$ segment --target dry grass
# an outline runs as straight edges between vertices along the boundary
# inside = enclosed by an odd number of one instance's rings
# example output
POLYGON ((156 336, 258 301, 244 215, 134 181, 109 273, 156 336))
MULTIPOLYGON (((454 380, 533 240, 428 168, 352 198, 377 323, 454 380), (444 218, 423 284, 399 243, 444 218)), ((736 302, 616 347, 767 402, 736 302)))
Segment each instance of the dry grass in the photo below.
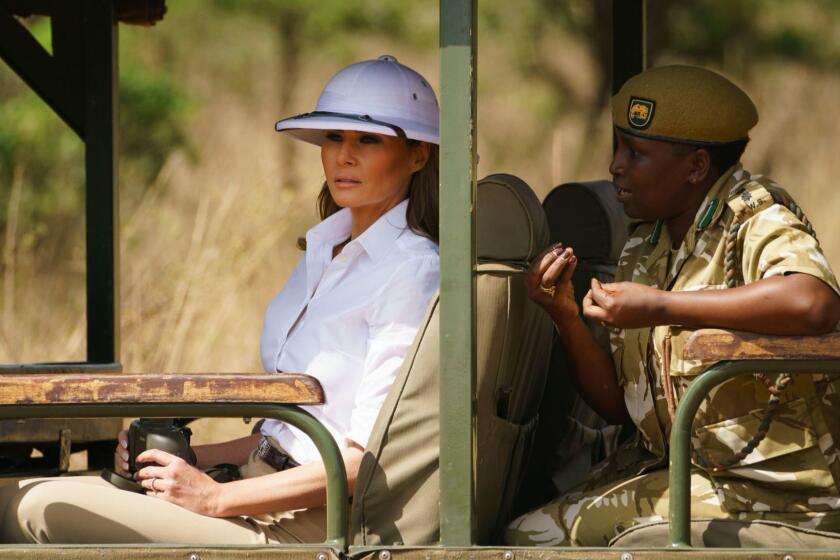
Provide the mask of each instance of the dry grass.
MULTIPOLYGON (((253 88, 259 93, 243 96, 220 85, 192 117, 191 137, 199 156, 195 163, 176 150, 141 200, 123 209, 121 247, 122 358, 126 372, 259 371, 259 339, 263 310, 289 274, 300 255, 294 240, 316 221, 313 199, 322 179, 317 149, 300 145, 295 172, 303 187, 296 191, 283 187, 287 171, 277 167, 278 140, 271 126, 278 115, 273 108, 274 84, 261 73, 253 88)), ((814 222, 831 263, 840 264, 840 198, 832 187, 840 172, 840 127, 831 125, 839 109, 840 77, 790 65, 756 66, 748 87, 763 114, 745 160, 751 171, 768 173, 790 189, 814 222)), ((538 114, 522 109, 528 105, 529 85, 493 53, 497 46, 488 45, 480 56, 479 150, 481 175, 505 170, 522 176, 541 195, 560 182, 606 177, 610 151, 610 122, 604 109, 593 132, 585 135, 583 115, 571 111, 546 129, 538 114)), ((84 265, 81 236, 58 265, 36 250, 27 251, 14 244, 25 224, 18 222, 5 237, 0 362, 18 362, 84 359, 84 265)), ((366 55, 388 50, 436 79, 437 63, 434 53, 419 54, 375 44, 366 55)), ((300 88, 300 110, 307 109, 334 64, 321 60, 300 88)), ((234 437, 250 429, 236 421, 211 424, 214 437, 234 437)), ((582 96, 595 88, 591 76, 579 84, 582 96)), ((567 52, 578 52, 580 64, 586 64, 585 53, 570 47, 567 52)))

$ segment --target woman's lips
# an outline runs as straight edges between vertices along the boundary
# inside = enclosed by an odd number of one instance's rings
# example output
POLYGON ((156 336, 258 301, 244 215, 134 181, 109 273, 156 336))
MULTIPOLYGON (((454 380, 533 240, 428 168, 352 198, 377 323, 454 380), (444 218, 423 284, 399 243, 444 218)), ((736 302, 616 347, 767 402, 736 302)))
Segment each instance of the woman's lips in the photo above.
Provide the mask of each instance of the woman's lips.
POLYGON ((616 184, 615 186, 617 190, 617 196, 616 194, 618 200, 623 203, 632 198, 632 192, 627 190, 616 184))
POLYGON ((346 188, 355 187, 361 184, 360 180, 350 177, 335 177, 334 182, 337 187, 346 188))

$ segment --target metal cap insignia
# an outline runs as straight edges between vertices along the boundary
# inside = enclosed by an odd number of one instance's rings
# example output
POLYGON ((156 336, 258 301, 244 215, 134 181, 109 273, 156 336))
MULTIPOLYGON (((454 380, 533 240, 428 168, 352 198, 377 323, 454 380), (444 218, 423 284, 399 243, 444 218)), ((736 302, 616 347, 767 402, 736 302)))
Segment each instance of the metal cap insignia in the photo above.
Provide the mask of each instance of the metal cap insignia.
POLYGON ((655 101, 634 97, 631 96, 628 109, 628 121, 631 126, 638 129, 645 129, 651 122, 655 108, 655 101))

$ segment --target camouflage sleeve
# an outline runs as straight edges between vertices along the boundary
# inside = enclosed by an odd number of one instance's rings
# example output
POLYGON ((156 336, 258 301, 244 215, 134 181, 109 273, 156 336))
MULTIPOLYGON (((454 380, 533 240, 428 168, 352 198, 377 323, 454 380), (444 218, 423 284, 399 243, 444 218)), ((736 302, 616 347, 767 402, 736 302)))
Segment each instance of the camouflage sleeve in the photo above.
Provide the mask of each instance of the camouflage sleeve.
POLYGON ((832 288, 836 293, 840 294, 836 278, 816 239, 810 235, 802 222, 789 210, 783 206, 775 204, 749 217, 742 225, 738 235, 738 245, 741 250, 742 273, 745 284, 764 278, 792 273, 805 273, 820 279, 832 288))

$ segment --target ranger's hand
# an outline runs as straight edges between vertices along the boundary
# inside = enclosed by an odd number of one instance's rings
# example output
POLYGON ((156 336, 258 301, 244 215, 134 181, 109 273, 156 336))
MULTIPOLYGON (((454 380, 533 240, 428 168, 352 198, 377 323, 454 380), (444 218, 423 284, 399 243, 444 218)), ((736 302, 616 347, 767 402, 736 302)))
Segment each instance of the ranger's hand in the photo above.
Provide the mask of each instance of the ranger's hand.
POLYGON ((128 461, 129 457, 128 446, 128 434, 126 430, 121 430, 118 435, 118 443, 115 452, 115 465, 117 472, 125 476, 129 476, 128 468, 129 469, 128 461))
POLYGON ((578 261, 571 247, 564 247, 562 243, 557 243, 547 249, 532 261, 526 277, 529 297, 538 304, 547 310, 558 327, 568 322, 578 319, 579 309, 574 297, 574 291, 571 280, 578 261))
POLYGON ((637 328, 654 326, 660 323, 659 319, 664 302, 664 292, 656 288, 632 282, 602 283, 593 277, 591 284, 591 288, 583 299, 584 315, 592 320, 600 322, 604 326, 623 328, 637 328))
POLYGON ((137 458, 137 462, 146 463, 156 463, 161 466, 148 466, 138 471, 137 478, 145 489, 147 494, 175 504, 199 514, 216 517, 218 510, 218 496, 222 486, 203 472, 175 455, 156 449, 143 451, 137 458))

